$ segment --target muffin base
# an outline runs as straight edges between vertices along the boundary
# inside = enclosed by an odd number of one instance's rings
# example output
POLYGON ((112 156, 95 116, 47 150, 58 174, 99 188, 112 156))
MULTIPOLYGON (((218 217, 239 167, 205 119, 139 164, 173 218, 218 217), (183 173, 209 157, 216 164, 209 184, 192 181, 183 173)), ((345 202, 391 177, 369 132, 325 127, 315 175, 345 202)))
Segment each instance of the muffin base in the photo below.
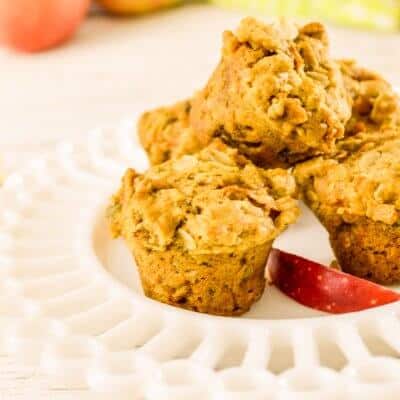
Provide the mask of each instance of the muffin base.
POLYGON ((174 248, 163 251, 152 250, 145 247, 137 240, 133 240, 130 245, 138 266, 143 288, 146 296, 164 303, 194 311, 211 314, 227 316, 239 315, 249 310, 252 304, 260 298, 265 288, 265 280, 264 273, 267 260, 273 242, 270 242, 235 253, 207 254, 191 254, 174 248))
POLYGON ((331 244, 340 266, 346 272, 382 284, 390 284, 400 282, 400 227, 391 226, 380 222, 376 222, 367 218, 363 218, 352 224, 344 224, 334 227, 328 227, 331 244))

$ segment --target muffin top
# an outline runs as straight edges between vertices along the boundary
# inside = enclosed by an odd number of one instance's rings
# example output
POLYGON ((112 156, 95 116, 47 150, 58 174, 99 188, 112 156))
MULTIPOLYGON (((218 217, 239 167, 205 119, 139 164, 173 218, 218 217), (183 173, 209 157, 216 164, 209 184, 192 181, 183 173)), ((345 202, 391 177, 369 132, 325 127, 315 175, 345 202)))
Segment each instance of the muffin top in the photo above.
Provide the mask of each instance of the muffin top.
POLYGON ((335 158, 340 159, 346 158, 350 155, 354 153, 360 152, 364 152, 375 149, 378 146, 395 139, 400 139, 400 127, 388 127, 373 131, 371 130, 361 131, 356 134, 347 137, 341 140, 337 143, 337 147, 338 151, 335 155, 335 158))
POLYGON ((381 131, 394 126, 400 126, 400 99, 389 83, 378 74, 362 67, 352 60, 339 60, 339 64, 344 78, 345 85, 352 99, 352 116, 346 126, 346 136, 357 134, 361 132, 374 132, 381 131))
POLYGON ((235 34, 229 31, 224 33, 224 42, 221 60, 206 87, 195 96, 192 103, 191 124, 203 142, 217 136, 233 147, 237 148, 258 165, 264 167, 289 165, 312 156, 332 152, 335 147, 335 141, 344 135, 344 127, 351 114, 351 100, 345 88, 339 65, 329 58, 327 33, 320 23, 311 23, 302 27, 286 22, 274 25, 266 25, 252 18, 244 18, 235 34))
POLYGON ((134 237, 140 240, 147 247, 156 250, 164 250, 173 246, 189 252, 205 253, 231 251, 243 247, 248 248, 271 241, 289 224, 295 220, 299 213, 296 200, 292 199, 296 191, 294 179, 287 171, 280 169, 265 171, 256 167, 237 152, 219 141, 215 141, 196 155, 188 155, 153 167, 143 175, 138 175, 132 170, 128 170, 123 179, 121 188, 114 198, 109 210, 112 229, 115 236, 134 237))
POLYGON ((400 139, 393 139, 367 150, 363 149, 340 161, 336 160, 326 160, 319 158, 309 161, 297 166, 294 173, 306 200, 321 219, 326 219, 330 221, 352 223, 360 217, 367 217, 374 221, 381 222, 390 225, 400 224, 400 139))
POLYGON ((153 165, 158 164, 173 158, 177 158, 185 154, 190 154, 200 150, 200 148, 193 131, 189 123, 189 115, 191 108, 191 102, 187 100, 175 104, 169 107, 163 107, 144 113, 141 117, 138 124, 138 131, 140 140, 142 145, 148 154, 150 161, 153 165))

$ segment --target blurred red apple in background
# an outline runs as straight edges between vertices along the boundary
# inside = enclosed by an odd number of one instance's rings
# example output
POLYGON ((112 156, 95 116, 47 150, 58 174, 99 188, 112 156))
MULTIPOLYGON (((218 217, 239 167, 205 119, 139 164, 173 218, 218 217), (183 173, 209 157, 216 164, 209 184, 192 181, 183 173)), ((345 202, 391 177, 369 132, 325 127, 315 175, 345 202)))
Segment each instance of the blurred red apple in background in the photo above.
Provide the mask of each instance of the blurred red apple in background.
POLYGON ((3 44, 21 51, 32 52, 44 50, 55 46, 63 42, 73 35, 87 12, 90 4, 90 0, 0 0, 0 40, 3 44))
POLYGON ((115 14, 122 15, 139 14, 157 10, 163 8, 174 5, 180 2, 182 0, 97 0, 97 2, 103 6, 107 10, 115 14))

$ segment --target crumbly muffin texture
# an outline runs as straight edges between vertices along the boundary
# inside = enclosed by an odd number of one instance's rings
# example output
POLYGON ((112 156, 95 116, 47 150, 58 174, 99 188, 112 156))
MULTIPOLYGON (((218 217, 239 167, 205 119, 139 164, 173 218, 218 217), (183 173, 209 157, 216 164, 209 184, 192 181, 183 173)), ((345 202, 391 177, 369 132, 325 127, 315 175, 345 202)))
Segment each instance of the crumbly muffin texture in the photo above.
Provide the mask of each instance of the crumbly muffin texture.
POLYGON ((375 148, 387 142, 400 139, 400 127, 393 126, 389 128, 383 128, 374 131, 370 130, 365 131, 361 131, 356 134, 348 136, 337 143, 337 152, 334 157, 339 160, 346 159, 349 155, 357 153, 366 152, 375 148))
POLYGON ((293 197, 296 189, 294 180, 286 170, 278 169, 265 171, 257 168, 234 150, 217 141, 195 155, 189 155, 154 167, 142 176, 137 175, 133 170, 129 170, 125 175, 121 189, 114 199, 111 207, 114 235, 143 235, 149 248, 164 250, 173 245, 188 251, 204 253, 229 251, 244 246, 255 246, 273 240, 285 227, 296 219, 299 210, 293 197), (130 232, 123 232, 125 228, 130 232))
POLYGON ((361 150, 340 161, 319 158, 305 162, 295 168, 295 175, 306 201, 321 219, 335 224, 346 223, 354 223, 357 219, 365 217, 371 220, 393 226, 399 224, 400 214, 400 139, 393 139, 365 151, 361 150))
POLYGON ((400 225, 389 225, 385 223, 374 221, 366 217, 361 217, 355 223, 349 224, 345 223, 332 227, 328 226, 331 244, 337 257, 339 263, 343 268, 347 272, 363 278, 368 279, 381 284, 392 284, 400 281, 400 268, 399 264, 400 256, 400 225))
POLYGON ((362 67, 352 60, 339 60, 338 62, 341 68, 346 88, 352 99, 352 115, 346 126, 346 136, 350 136, 363 132, 375 132, 384 131, 388 128, 395 126, 400 126, 400 101, 399 97, 394 91, 390 84, 377 73, 362 67))
POLYGON ((120 190, 114 197, 108 212, 114 236, 122 236, 126 241, 136 260, 145 294, 158 301, 196 311, 222 315, 238 315, 244 313, 262 295, 265 285, 264 270, 273 240, 285 227, 296 219, 299 212, 295 199, 296 189, 294 179, 287 171, 279 169, 265 171, 258 168, 242 156, 218 140, 195 155, 188 155, 153 167, 142 176, 131 170, 127 170, 120 190))
POLYGON ((308 161, 296 167, 294 173, 306 202, 318 217, 328 231, 332 248, 342 269, 346 272, 383 284, 390 284, 400 281, 400 169, 400 139, 390 139, 390 135, 397 132, 394 131, 366 135, 353 144, 355 152, 346 151, 341 159, 327 159, 320 158, 308 161), (389 141, 381 141, 382 134, 387 135, 389 141))
POLYGON ((158 164, 171 159, 180 157, 182 155, 194 153, 202 148, 189 122, 189 116, 191 108, 191 102, 189 100, 180 102, 168 107, 161 107, 143 114, 140 119, 138 125, 138 133, 142 145, 149 157, 151 164, 158 164))
POLYGON ((285 22, 275 25, 266 25, 252 18, 244 18, 235 34, 229 31, 224 33, 224 41, 221 61, 204 89, 194 97, 190 116, 191 124, 202 142, 207 143, 212 137, 219 137, 228 144, 238 149, 258 165, 265 167, 290 165, 298 161, 320 154, 332 152, 335 148, 335 140, 344 136, 344 127, 351 114, 350 99, 345 88, 338 64, 330 60, 328 53, 328 38, 324 27, 318 23, 311 23, 301 27, 285 22))

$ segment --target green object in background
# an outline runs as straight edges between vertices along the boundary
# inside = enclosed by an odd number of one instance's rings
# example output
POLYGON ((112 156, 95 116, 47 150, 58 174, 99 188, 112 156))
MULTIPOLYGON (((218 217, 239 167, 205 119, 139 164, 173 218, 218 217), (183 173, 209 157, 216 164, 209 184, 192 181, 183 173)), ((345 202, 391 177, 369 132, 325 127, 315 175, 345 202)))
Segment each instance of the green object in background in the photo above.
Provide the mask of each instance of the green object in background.
POLYGON ((400 0, 211 0, 215 3, 224 7, 234 8, 238 8, 267 15, 295 17, 316 17, 352 26, 389 31, 394 31, 400 29, 400 0))

